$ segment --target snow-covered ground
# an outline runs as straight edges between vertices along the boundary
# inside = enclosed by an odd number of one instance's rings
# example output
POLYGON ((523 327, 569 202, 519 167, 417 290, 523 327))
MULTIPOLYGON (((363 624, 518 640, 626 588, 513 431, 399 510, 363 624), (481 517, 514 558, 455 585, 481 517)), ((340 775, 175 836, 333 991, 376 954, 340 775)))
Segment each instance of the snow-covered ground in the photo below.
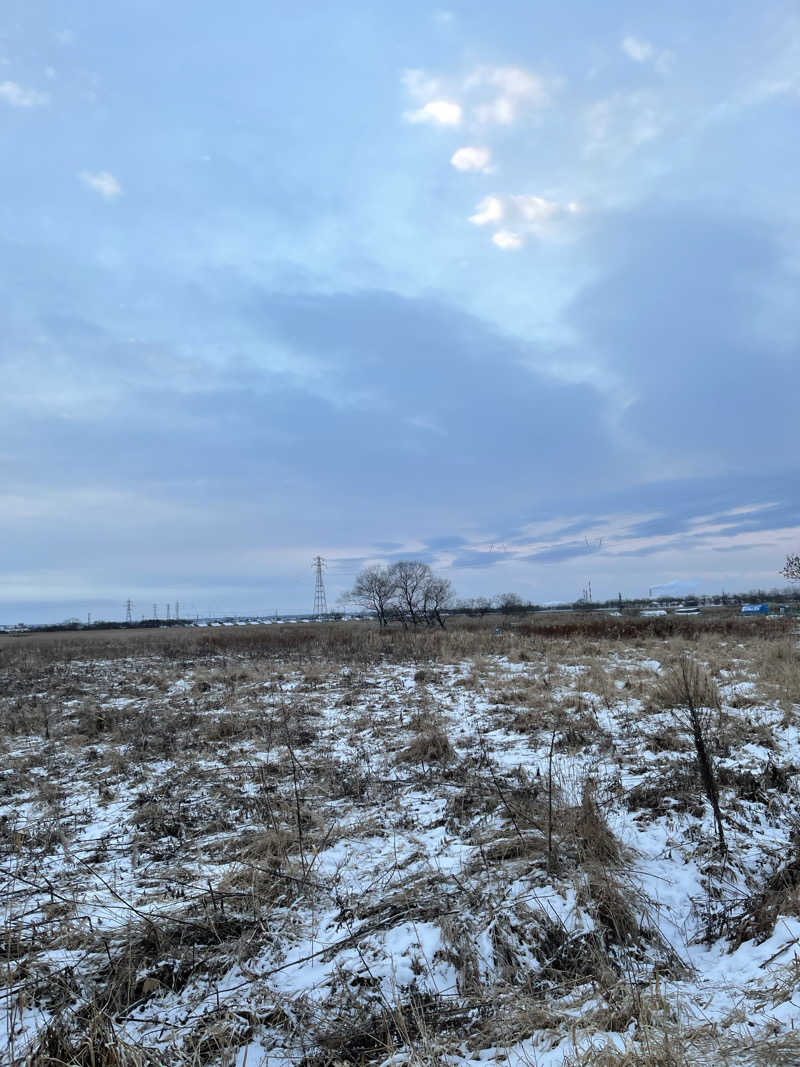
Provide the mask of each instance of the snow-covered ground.
POLYGON ((719 701, 700 711, 718 785, 727 853, 723 853, 700 775, 687 712, 664 706, 663 685, 685 648, 675 639, 620 643, 487 634, 484 652, 464 658, 443 636, 437 659, 395 662, 389 658, 280 660, 265 655, 64 660, 6 652, 0 692, 0 910, 3 981, 0 1051, 6 1063, 195 1063, 315 1067, 337 1063, 692 1064, 800 1063, 800 868, 797 813, 800 748, 797 638, 786 631, 737 643, 706 635, 691 653, 716 684, 719 701))

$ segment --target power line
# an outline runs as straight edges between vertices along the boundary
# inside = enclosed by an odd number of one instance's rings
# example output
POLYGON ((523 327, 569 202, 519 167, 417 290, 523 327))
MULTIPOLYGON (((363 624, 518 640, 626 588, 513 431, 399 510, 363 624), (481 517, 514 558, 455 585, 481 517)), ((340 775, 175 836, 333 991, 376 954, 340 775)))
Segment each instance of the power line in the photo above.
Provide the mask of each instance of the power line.
POLYGON ((328 611, 326 594, 323 577, 323 571, 327 565, 324 559, 319 555, 315 557, 312 565, 315 570, 315 593, 313 615, 318 616, 327 615, 328 611))

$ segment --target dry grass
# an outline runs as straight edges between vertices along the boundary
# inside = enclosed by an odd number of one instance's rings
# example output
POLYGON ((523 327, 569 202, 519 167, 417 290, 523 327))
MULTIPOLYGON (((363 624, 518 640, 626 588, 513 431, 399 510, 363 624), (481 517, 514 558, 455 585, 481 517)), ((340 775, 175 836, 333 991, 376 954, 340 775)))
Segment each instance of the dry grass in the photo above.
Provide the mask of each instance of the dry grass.
MULTIPOLYGON (((474 1055, 546 1034, 575 1065, 798 1062, 793 1034, 764 1032, 760 1043, 689 1021, 658 983, 687 978, 636 878, 640 859, 617 828, 624 819, 667 826, 678 863, 696 863, 707 888, 709 922, 735 945, 772 936, 778 916, 800 915, 797 857, 775 861, 751 828, 789 826, 798 770, 785 757, 783 733, 795 723, 799 690, 797 649, 780 623, 769 629, 738 618, 639 620, 555 616, 504 620, 503 634, 493 635, 494 620, 453 621, 446 631, 383 633, 369 624, 65 634, 0 638, 0 869, 11 892, 0 944, 15 1064, 228 1065, 247 1041, 264 1039, 297 1065, 447 1063, 459 1047, 474 1055), (685 706, 685 692, 670 672, 689 648, 696 668, 689 691, 702 719, 732 842, 729 866, 718 875, 689 721, 671 709, 685 706), (391 938, 418 929, 420 940, 396 989, 376 976, 391 938), (288 954, 315 945, 308 973, 321 975, 313 992, 281 994, 288 954), (31 1045, 22 1038, 21 1019, 36 1009, 45 1020, 31 1045), (748 746, 770 754, 769 762, 739 767, 735 759, 748 746), (726 881, 738 880, 736 903, 724 896, 726 881), (566 900, 581 923, 567 924, 566 900)), ((773 999, 795 995, 797 975, 773 999)))

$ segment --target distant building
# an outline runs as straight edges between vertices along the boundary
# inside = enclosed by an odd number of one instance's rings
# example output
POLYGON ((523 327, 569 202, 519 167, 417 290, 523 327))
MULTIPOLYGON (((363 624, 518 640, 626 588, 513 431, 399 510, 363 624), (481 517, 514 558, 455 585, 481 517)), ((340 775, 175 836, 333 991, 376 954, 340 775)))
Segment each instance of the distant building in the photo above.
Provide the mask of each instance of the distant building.
POLYGON ((769 615, 769 606, 765 603, 756 605, 748 604, 743 605, 741 609, 741 615, 769 615))

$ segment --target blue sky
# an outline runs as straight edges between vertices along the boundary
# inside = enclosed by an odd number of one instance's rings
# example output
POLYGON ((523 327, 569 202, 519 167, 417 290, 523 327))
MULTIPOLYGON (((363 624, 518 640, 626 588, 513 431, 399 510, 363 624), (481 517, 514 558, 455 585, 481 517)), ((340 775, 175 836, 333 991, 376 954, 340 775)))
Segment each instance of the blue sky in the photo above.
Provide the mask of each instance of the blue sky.
POLYGON ((107 5, 10 0, 0 14, 0 359, 6 389, 0 451, 0 621, 52 619, 90 611, 112 617, 178 599, 192 612, 308 610, 313 602, 312 556, 326 556, 331 601, 364 563, 418 555, 449 576, 463 597, 512 590, 538 601, 576 597, 590 578, 596 596, 635 595, 662 586, 712 591, 776 585, 783 557, 800 545, 798 378, 800 15, 796 4, 536 5, 342 3, 293 7, 248 0, 107 5))

